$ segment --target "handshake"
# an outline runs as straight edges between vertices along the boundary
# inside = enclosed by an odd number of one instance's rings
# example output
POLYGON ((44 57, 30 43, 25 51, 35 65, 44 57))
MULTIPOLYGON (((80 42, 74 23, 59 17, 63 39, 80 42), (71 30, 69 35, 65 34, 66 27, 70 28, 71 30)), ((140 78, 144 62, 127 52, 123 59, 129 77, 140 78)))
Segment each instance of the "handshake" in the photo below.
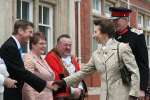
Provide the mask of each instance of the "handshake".
POLYGON ((47 88, 51 89, 55 92, 65 90, 67 86, 66 82, 63 80, 58 80, 54 81, 48 81, 47 84, 47 88))

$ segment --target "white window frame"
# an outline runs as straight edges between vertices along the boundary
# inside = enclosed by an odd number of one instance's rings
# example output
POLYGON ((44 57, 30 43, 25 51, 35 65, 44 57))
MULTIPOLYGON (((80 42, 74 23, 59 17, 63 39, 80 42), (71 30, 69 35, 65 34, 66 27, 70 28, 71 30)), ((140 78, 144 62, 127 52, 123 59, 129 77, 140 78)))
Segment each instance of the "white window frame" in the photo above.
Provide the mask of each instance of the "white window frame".
MULTIPOLYGON (((29 20, 27 20, 33 22, 33 0, 20 0, 21 4, 21 10, 20 15, 21 13, 21 18, 19 19, 22 19, 22 1, 28 2, 29 4, 29 20)), ((16 18, 18 16, 16 15, 16 18)), ((16 10, 16 12, 17 15, 17 12, 16 10)), ((17 10, 17 7, 16 9, 17 10)))
MULTIPOLYGON (((50 5, 42 3, 41 3, 38 5, 42 7, 42 10, 44 6, 45 7, 49 8, 49 25, 43 24, 43 15, 42 18, 42 23, 37 22, 39 23, 38 26, 38 27, 41 26, 48 27, 48 34, 46 35, 49 35, 45 37, 47 37, 47 47, 48 51, 53 48, 53 7, 50 5)), ((42 16, 43 14, 43 9, 42 11, 42 16)), ((39 18, 38 17, 38 19, 39 19, 39 18)))
MULTIPOLYGON (((94 5, 92 1, 92 11, 95 14, 100 16, 101 13, 101 0, 98 0, 98 7, 100 8, 98 10, 94 8, 93 4, 94 5)), ((93 0, 92 0, 93 1, 93 0)))
MULTIPOLYGON (((28 2, 29 4, 29 12, 28 10, 29 14, 29 18, 28 21, 33 22, 33 0, 20 0, 21 4, 21 8, 20 12, 21 10, 20 15, 21 13, 20 18, 17 18, 17 0, 16 1, 16 20, 21 19, 23 18, 22 13, 22 1, 28 2)), ((27 52, 30 51, 29 46, 29 40, 26 46, 27 46, 26 50, 27 48, 27 52)), ((24 55, 24 52, 23 53, 24 55)))
POLYGON ((114 7, 114 4, 110 2, 107 2, 107 0, 104 4, 104 13, 106 17, 111 17, 111 11, 110 13, 109 9, 107 9, 108 11, 107 13, 105 8, 107 7, 105 7, 106 3, 109 7, 114 7), (108 12, 109 12, 109 13, 108 14, 108 12))
POLYGON ((143 26, 144 23, 143 21, 144 19, 144 18, 142 14, 138 14, 137 18, 138 16, 137 20, 138 26, 138 28, 143 28, 144 24, 143 26), (141 19, 139 19, 140 16, 141 19), (140 20, 140 24, 139 22, 140 20))

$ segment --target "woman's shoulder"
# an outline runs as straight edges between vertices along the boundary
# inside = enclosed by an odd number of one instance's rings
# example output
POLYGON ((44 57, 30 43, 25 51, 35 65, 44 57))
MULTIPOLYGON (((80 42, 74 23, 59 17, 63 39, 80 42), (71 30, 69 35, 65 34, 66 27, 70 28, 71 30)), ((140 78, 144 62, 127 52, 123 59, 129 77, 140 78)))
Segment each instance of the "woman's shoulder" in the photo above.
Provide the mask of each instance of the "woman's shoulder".
POLYGON ((31 61, 33 59, 33 55, 31 53, 27 53, 23 55, 23 60, 26 61, 31 61))
POLYGON ((119 50, 122 51, 122 52, 131 50, 130 45, 129 47, 129 43, 126 43, 120 42, 119 46, 119 50))
POLYGON ((126 43, 120 42, 120 48, 124 48, 129 47, 129 43, 126 43))

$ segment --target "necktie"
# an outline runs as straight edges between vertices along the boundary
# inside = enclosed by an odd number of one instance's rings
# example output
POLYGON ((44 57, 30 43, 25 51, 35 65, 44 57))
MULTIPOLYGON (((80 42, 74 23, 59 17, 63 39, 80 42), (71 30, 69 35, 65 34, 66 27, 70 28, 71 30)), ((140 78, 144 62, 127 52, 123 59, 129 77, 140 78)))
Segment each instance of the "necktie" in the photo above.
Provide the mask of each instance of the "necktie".
POLYGON ((21 57, 22 58, 23 58, 22 55, 23 51, 21 47, 20 46, 19 50, 21 57))

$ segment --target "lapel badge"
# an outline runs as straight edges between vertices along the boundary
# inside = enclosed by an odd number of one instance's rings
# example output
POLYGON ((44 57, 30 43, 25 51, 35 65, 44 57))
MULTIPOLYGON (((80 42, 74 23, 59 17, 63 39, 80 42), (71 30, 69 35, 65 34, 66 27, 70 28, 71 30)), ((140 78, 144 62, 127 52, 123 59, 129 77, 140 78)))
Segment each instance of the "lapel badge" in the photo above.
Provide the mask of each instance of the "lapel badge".
POLYGON ((123 38, 121 37, 123 36, 118 36, 118 38, 117 39, 123 38))

